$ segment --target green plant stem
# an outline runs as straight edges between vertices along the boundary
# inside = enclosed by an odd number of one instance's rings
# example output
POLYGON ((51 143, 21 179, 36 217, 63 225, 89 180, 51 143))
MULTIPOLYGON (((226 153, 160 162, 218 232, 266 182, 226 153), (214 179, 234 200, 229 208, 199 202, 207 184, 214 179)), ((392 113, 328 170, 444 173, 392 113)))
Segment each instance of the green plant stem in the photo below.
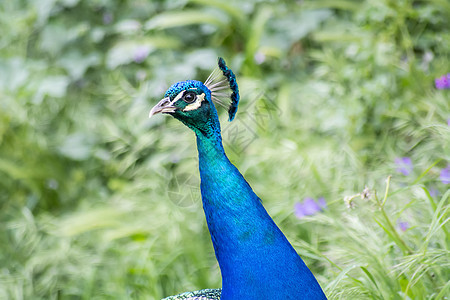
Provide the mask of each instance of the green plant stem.
POLYGON ((375 199, 380 209, 382 215, 394 239, 393 239, 396 243, 402 250, 403 252, 407 254, 411 254, 413 253, 412 249, 410 249, 406 243, 400 236, 395 228, 392 223, 384 208, 389 192, 389 189, 391 176, 388 176, 386 180, 386 187, 384 197, 382 202, 381 203, 375 192, 375 199))
POLYGON ((389 189, 390 181, 392 176, 390 175, 389 175, 386 180, 386 186, 383 202, 382 201, 381 207, 384 207, 384 205, 387 199, 389 189))
POLYGON ((412 249, 410 249, 406 243, 400 236, 390 220, 383 206, 380 206, 380 210, 382 214, 382 215, 386 222, 393 235, 394 235, 396 240, 398 241, 397 243, 400 248, 409 255, 413 253, 412 249))

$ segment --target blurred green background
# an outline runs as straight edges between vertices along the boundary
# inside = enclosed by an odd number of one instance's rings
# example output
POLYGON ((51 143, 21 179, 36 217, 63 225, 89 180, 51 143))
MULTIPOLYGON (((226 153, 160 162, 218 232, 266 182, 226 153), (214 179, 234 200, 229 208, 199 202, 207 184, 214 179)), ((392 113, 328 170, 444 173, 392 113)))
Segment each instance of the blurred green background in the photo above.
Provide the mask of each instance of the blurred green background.
POLYGON ((40 0, 0 1, 0 299, 155 299, 190 290, 220 287, 220 273, 213 252, 201 205, 194 134, 177 121, 160 115, 148 120, 148 112, 173 82, 189 79, 204 80, 216 66, 218 56, 223 56, 238 77, 242 100, 235 121, 228 124, 226 111, 220 108, 225 150, 264 202, 265 206, 318 279, 330 299, 443 299, 449 293, 448 178, 450 155, 450 90, 436 90, 434 79, 450 72, 450 2, 446 0, 310 0, 298 1, 178 0, 174 1, 40 0), (325 199, 328 208, 307 217, 294 214, 294 206, 308 197, 325 199), (387 175, 391 175, 389 191, 385 194, 387 175), (359 195, 367 187, 365 198, 359 195))

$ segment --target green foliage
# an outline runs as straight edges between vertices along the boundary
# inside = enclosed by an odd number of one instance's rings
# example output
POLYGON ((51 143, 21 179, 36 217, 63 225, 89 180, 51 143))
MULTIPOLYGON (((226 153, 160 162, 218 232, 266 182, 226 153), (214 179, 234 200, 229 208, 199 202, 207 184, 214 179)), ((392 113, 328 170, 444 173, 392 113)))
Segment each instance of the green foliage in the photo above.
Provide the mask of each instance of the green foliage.
POLYGON ((238 76, 242 100, 235 122, 226 123, 226 110, 220 110, 226 150, 320 282, 330 299, 445 299, 449 292, 448 186, 438 176, 450 162, 449 91, 434 89, 434 78, 450 72, 450 5, 448 1, 330 0, 284 1, 149 1, 24 0, 0 2, 0 224, 0 299, 156 299, 183 291, 220 287, 220 276, 204 219, 200 198, 195 143, 192 132, 168 117, 147 118, 148 110, 161 98, 167 86, 182 79, 205 79, 222 55, 238 76), (305 197, 325 197, 329 206, 324 212, 298 220, 293 213, 293 205, 305 197), (394 161, 396 157, 410 157, 414 166, 409 175, 398 174, 394 161), (402 220, 410 225, 405 232, 397 226, 402 220))

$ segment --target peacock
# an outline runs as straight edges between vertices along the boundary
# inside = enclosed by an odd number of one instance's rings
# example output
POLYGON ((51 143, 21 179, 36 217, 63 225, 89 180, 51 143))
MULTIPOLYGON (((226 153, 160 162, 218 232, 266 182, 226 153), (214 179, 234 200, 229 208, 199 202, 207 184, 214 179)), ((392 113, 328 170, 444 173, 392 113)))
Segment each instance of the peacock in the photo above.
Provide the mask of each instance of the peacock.
POLYGON ((224 151, 218 114, 214 103, 227 108, 229 121, 233 120, 236 114, 240 97, 235 75, 222 58, 218 58, 218 65, 205 82, 190 80, 175 83, 166 92, 163 99, 150 110, 149 117, 159 113, 168 114, 179 120, 195 132, 198 151, 201 195, 205 216, 222 277, 222 289, 209 289, 185 293, 169 297, 163 300, 194 299, 202 300, 215 299, 227 300, 254 299, 327 299, 316 279, 264 208, 261 201, 239 171, 229 160, 224 151))

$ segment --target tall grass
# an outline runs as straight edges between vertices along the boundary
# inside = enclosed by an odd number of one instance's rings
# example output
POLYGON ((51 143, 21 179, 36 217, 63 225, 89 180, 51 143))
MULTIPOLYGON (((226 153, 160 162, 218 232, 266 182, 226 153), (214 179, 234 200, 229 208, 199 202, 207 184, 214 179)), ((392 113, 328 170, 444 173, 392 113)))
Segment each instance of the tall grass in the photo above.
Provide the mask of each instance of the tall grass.
POLYGON ((275 220, 318 279, 329 299, 445 299, 450 292, 448 201, 450 193, 444 175, 450 161, 449 90, 436 90, 433 79, 450 72, 450 5, 445 1, 330 1, 322 0, 295 2, 227 1, 48 1, 44 3, 24 0, 0 2, 0 263, 0 299, 157 299, 184 291, 219 287, 221 279, 202 212, 194 135, 178 121, 160 116, 147 120, 148 109, 161 98, 166 88, 175 81, 189 79, 204 80, 215 66, 217 56, 224 56, 238 76, 242 99, 236 120, 228 124, 225 111, 220 111, 225 148, 232 162, 240 169, 275 220), (328 207, 317 213, 298 219, 293 206, 308 197, 324 197, 328 207))

